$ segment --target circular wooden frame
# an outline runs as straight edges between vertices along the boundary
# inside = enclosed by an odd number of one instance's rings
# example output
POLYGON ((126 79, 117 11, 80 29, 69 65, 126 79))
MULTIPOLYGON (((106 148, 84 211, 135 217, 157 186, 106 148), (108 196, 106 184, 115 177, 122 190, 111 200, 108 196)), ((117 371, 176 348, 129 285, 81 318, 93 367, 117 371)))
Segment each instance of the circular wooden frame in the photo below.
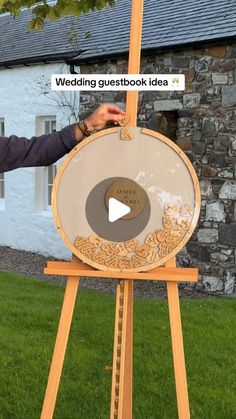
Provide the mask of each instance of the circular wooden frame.
POLYGON ((54 182, 52 193, 52 208, 56 227, 61 237, 73 254, 87 264, 97 269, 118 272, 136 272, 147 271, 163 265, 180 251, 189 240, 195 228, 200 213, 201 201, 201 197, 200 188, 197 176, 192 164, 184 152, 171 140, 160 133, 146 128, 141 128, 141 133, 148 135, 162 141, 172 148, 181 158, 185 164, 191 176, 194 188, 195 196, 195 205, 191 223, 189 228, 180 242, 171 252, 154 263, 139 267, 134 267, 131 269, 125 269, 110 267, 101 265, 90 259, 79 251, 72 243, 64 231, 60 221, 57 205, 57 196, 60 180, 67 166, 76 153, 85 147, 90 143, 101 137, 118 132, 119 128, 110 128, 99 132, 90 136, 77 145, 68 155, 66 159, 62 164, 59 169, 54 182))

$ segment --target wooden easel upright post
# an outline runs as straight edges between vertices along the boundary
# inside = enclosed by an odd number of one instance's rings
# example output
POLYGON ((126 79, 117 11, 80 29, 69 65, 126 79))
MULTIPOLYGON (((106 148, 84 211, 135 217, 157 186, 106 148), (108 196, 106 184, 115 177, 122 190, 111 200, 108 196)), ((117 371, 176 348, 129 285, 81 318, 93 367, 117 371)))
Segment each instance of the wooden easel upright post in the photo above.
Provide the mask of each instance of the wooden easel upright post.
MULTIPOLYGON (((40 419, 52 419, 54 411, 60 380, 71 324, 80 277, 117 278, 116 305, 113 362, 112 385, 110 413, 110 419, 132 419, 132 386, 133 364, 133 279, 167 281, 167 287, 171 333, 173 355, 177 400, 179 419, 190 419, 187 384, 180 312, 178 289, 178 282, 197 282, 198 269, 188 268, 176 268, 175 259, 171 259, 163 268, 157 268, 144 273, 128 273, 100 271, 80 262, 74 255, 71 262, 49 262, 44 274, 63 275, 68 277, 55 346, 48 381, 44 402, 40 419)), ((143 7, 143 0, 132 0, 132 8, 130 42, 128 74, 138 74, 140 69, 140 60, 142 25, 143 7)), ((128 91, 127 96, 126 112, 131 118, 128 125, 137 126, 138 91, 128 91)))
MULTIPOLYGON (((117 284, 115 332, 114 341, 113 366, 110 419, 132 418, 133 368, 133 280, 125 280, 117 284), (120 357, 119 356, 119 341, 120 337, 122 342, 120 357), (122 323, 122 330, 118 329, 122 323)), ((132 0, 130 39, 128 70, 128 74, 139 74, 140 70, 141 42, 142 34, 143 4, 143 0, 132 0)), ((137 126, 138 98, 138 91, 128 91, 126 97, 126 112, 130 117, 129 126, 137 126)))

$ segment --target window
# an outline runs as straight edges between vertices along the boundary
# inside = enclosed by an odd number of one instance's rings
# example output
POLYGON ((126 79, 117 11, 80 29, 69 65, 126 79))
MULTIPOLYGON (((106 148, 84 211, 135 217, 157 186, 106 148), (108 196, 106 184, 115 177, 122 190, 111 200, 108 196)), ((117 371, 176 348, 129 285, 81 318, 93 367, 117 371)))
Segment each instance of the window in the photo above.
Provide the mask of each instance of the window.
MULTIPOLYGON (((52 203, 51 201, 51 197, 53 185, 57 170, 56 164, 46 167, 40 168, 36 168, 35 183, 36 197, 35 195, 36 210, 40 211, 49 209, 52 203)), ((46 117, 36 117, 36 134, 37 136, 45 134, 50 134, 56 131, 56 116, 50 116, 46 117)))
POLYGON ((47 195, 46 200, 47 198, 47 206, 51 206, 51 199, 53 184, 54 180, 56 175, 57 169, 56 165, 53 165, 46 168, 46 181, 47 195))
MULTIPOLYGON (((4 173, 0 173, 0 207, 4 207, 5 191, 5 177, 4 173)), ((0 136, 4 136, 5 134, 5 128, 4 119, 0 118, 0 136)))
POLYGON ((4 199, 5 197, 5 186, 4 177, 4 173, 0 173, 0 199, 4 199))
POLYGON ((42 133, 46 134, 49 134, 53 132, 56 132, 56 119, 52 119, 48 118, 50 119, 44 119, 44 132, 42 133))
POLYGON ((0 117, 0 136, 4 136, 5 134, 5 128, 4 119, 1 119, 0 117))
MULTIPOLYGON (((45 204, 46 208, 51 206, 51 197, 54 179, 55 179, 57 168, 55 164, 45 168, 45 178, 46 200, 45 204)), ((45 118, 44 121, 44 134, 50 134, 56 131, 56 120, 53 116, 52 118, 45 118)))

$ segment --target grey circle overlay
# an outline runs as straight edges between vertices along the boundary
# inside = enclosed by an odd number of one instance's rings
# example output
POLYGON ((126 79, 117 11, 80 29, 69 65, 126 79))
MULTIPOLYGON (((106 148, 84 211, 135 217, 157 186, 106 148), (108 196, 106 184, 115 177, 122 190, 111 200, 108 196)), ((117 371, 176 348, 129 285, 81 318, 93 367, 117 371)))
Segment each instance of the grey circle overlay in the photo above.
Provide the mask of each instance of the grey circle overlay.
POLYGON ((89 194, 87 199, 85 208, 87 221, 94 232, 101 237, 106 240, 114 242, 121 242, 133 239, 141 233, 146 226, 149 220, 151 212, 151 208, 149 199, 147 193, 144 191, 146 195, 146 203, 143 212, 133 219, 119 219, 114 222, 109 222, 108 217, 108 210, 105 203, 105 195, 108 188, 116 181, 126 179, 122 177, 111 177, 113 178, 108 178, 98 183, 89 194))

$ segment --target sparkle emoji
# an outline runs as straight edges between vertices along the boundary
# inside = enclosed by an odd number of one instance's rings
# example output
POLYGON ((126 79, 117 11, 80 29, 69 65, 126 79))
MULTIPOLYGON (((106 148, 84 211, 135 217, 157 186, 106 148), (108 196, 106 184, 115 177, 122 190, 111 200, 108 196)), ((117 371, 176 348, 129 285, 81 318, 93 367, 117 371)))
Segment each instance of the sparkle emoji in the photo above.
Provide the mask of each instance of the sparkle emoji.
POLYGON ((172 80, 172 87, 174 88, 178 88, 179 86, 179 81, 180 83, 179 77, 173 77, 172 80))

